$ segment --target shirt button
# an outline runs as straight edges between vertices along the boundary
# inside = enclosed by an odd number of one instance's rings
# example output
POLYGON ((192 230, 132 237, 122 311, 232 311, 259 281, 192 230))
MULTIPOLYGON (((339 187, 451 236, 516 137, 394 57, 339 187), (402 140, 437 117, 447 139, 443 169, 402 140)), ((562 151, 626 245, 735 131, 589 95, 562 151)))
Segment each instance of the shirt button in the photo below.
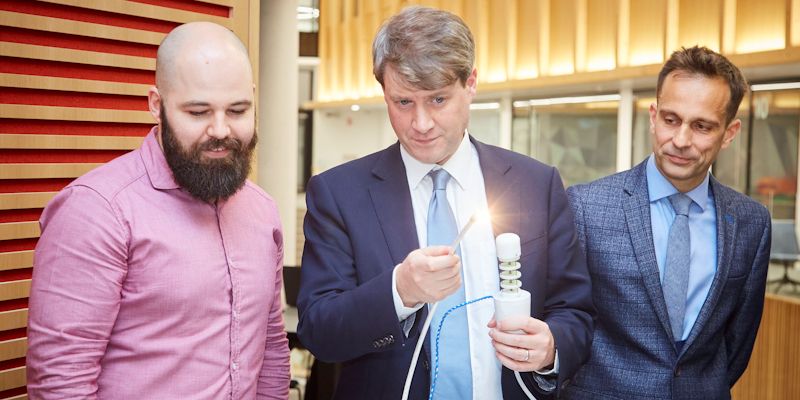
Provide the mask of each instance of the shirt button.
POLYGON ((235 362, 233 362, 231 366, 231 367, 234 371, 238 370, 238 364, 235 362))
POLYGON ((232 316, 234 320, 238 320, 238 316, 239 318, 237 311, 233 310, 235 311, 232 311, 232 316))

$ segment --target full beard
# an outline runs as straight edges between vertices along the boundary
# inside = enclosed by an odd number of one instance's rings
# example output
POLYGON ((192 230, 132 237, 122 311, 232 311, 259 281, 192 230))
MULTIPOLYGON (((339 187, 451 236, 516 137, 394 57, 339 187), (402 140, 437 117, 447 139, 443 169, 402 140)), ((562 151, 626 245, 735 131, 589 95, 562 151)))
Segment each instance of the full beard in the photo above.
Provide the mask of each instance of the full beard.
POLYGON ((172 171, 174 179, 180 186, 194 197, 208 203, 213 203, 218 200, 225 200, 237 192, 244 184, 250 172, 252 155, 257 142, 257 136, 255 131, 249 143, 243 144, 240 140, 230 136, 223 139, 212 138, 204 142, 195 143, 189 148, 184 148, 174 135, 165 112, 162 108, 161 119, 161 133, 163 148, 166 160, 172 171), (229 151, 228 156, 218 159, 204 159, 203 152, 221 148, 229 151))

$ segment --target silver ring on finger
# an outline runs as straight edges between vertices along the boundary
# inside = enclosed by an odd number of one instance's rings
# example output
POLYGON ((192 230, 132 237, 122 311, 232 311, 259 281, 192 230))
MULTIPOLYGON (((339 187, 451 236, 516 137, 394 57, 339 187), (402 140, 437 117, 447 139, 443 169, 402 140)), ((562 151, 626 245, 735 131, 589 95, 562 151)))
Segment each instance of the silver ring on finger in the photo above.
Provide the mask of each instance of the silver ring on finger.
POLYGON ((530 356, 529 349, 525 349, 525 357, 523 361, 524 362, 530 361, 529 360, 530 356))

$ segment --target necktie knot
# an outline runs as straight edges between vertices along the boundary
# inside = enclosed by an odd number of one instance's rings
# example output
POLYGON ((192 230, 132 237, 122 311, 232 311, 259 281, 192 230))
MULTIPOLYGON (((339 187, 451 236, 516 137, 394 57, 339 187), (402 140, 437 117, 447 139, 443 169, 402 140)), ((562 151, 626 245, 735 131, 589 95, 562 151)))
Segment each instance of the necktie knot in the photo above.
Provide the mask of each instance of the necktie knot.
POLYGON ((433 186, 434 190, 445 190, 448 182, 451 176, 449 174, 446 170, 440 168, 435 170, 430 171, 429 174, 433 181, 433 186))
POLYGON ((674 210, 677 215, 689 216, 689 208, 693 200, 688 196, 682 193, 677 193, 669 196, 669 200, 674 210))

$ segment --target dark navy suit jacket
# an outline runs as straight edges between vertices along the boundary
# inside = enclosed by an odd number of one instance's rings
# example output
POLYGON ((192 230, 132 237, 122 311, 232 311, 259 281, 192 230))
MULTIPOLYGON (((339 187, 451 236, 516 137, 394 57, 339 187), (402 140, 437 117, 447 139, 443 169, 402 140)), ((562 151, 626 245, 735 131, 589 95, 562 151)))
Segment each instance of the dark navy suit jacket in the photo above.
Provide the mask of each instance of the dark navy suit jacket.
POLYGON ((761 317, 769 256, 771 224, 767 210, 755 201, 721 184, 711 176, 710 185, 714 196, 717 219, 717 271, 706 300, 685 343, 679 351, 674 344, 660 281, 652 234, 645 161, 632 169, 588 184, 571 187, 568 191, 570 202, 576 217, 578 235, 585 250, 593 284, 593 298, 598 314, 590 359, 579 371, 565 397, 572 399, 730 399, 730 388, 746 369, 761 317))
MULTIPOLYGON (((312 178, 307 191, 307 213, 304 226, 306 240, 301 269, 301 285, 298 301, 299 317, 298 334, 301 342, 322 361, 343 363, 335 399, 399 399, 415 345, 427 312, 425 306, 417 312, 415 323, 407 339, 395 313, 391 285, 393 268, 419 246, 404 164, 401 159, 399 143, 386 149, 332 169, 312 178)), ((591 338, 594 312, 591 302, 591 289, 585 262, 575 235, 573 219, 562 183, 556 170, 528 157, 474 141, 483 173, 494 233, 515 232, 522 238, 522 287, 532 294, 531 315, 547 322, 553 334, 558 351, 560 366, 558 389, 568 384, 568 380, 587 357, 591 338)), ((421 354, 412 384, 410 399, 427 399, 430 378, 429 342, 426 338, 426 352, 421 354)), ((523 394, 510 370, 504 368, 502 378, 504 399, 524 399, 523 394)), ((540 391, 530 372, 522 377, 535 393, 540 391)))

